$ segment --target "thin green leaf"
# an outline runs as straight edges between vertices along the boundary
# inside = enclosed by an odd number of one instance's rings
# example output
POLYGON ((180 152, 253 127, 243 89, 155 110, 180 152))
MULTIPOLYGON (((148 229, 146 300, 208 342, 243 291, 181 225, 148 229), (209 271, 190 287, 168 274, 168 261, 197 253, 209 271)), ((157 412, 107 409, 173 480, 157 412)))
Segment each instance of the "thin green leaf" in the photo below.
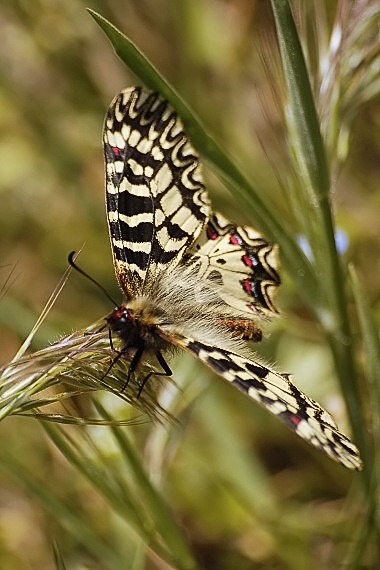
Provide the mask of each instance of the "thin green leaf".
POLYGON ((307 184, 305 188, 308 192, 311 203, 317 205, 326 200, 328 201, 330 184, 328 167, 319 127, 319 123, 303 54, 290 7, 287 0, 272 0, 272 7, 275 18, 289 100, 289 111, 288 124, 292 127, 291 137, 293 148, 302 177, 307 184))
POLYGON ((57 541, 54 541, 52 546, 54 559, 55 565, 56 570, 66 570, 66 566, 64 562, 64 559, 60 551, 56 542, 57 541))
MULTIPOLYGON (((380 343, 378 333, 378 326, 370 309, 367 297, 353 266, 349 266, 349 272, 353 292, 358 314, 363 340, 362 346, 364 351, 369 393, 368 406, 371 412, 369 417, 372 424, 371 431, 373 441, 367 443, 367 448, 368 474, 372 473, 371 489, 380 488, 380 343)), ((368 434, 368 429, 363 424, 363 432, 368 434)))
MULTIPOLYGON (((125 469, 121 470, 117 462, 110 463, 109 458, 96 443, 94 439, 87 438, 87 444, 83 438, 72 438, 58 426, 47 424, 45 430, 54 443, 71 464, 75 466, 102 495, 122 518, 127 521, 136 534, 160 557, 168 561, 172 559, 179 570, 195 570, 196 565, 174 520, 167 506, 152 485, 142 465, 141 460, 136 454, 132 446, 121 429, 115 425, 109 427, 115 437, 122 457, 127 464, 125 469), (128 473, 127 479, 124 473, 128 473)), ((110 424, 112 419, 98 403, 97 408, 110 424)))
MULTIPOLYGON (((187 545, 184 537, 180 531, 167 505, 159 493, 152 484, 141 462, 141 458, 137 456, 124 431, 117 426, 110 427, 129 469, 138 485, 138 491, 142 494, 144 505, 155 523, 155 528, 161 536, 169 551, 176 568, 185 570, 195 569, 197 565, 187 545)), ((98 410, 104 418, 110 420, 111 418, 106 410, 100 404, 96 404, 98 410)))
POLYGON ((282 256, 289 271, 298 283, 299 290, 303 296, 309 300, 315 295, 315 280, 312 268, 308 260, 292 237, 291 231, 286 231, 284 226, 266 205, 261 198, 262 194, 240 171, 221 148, 205 130, 197 116, 175 90, 149 61, 134 43, 103 17, 92 10, 88 10, 90 14, 106 34, 118 56, 136 75, 145 84, 150 88, 158 92, 169 101, 180 115, 190 139, 196 148, 217 172, 221 178, 234 195, 238 196, 244 206, 248 208, 255 220, 255 224, 266 235, 279 244, 282 256))
POLYGON ((55 519, 62 526, 75 538, 77 542, 83 544, 110 568, 120 568, 120 557, 114 550, 101 540, 98 534, 85 524, 66 502, 59 499, 55 491, 51 491, 47 485, 45 480, 41 481, 32 475, 19 460, 14 457, 9 451, 2 447, 0 450, 0 462, 3 467, 13 474, 27 490, 29 494, 36 498, 55 519))
POLYGON ((151 540, 151 534, 147 532, 145 523, 141 511, 133 493, 123 493, 123 497, 121 497, 118 486, 114 484, 114 470, 107 469, 107 460, 103 456, 101 450, 94 445, 96 443, 87 438, 87 446, 83 438, 73 438, 69 437, 68 433, 58 426, 48 424, 44 424, 43 426, 47 434, 71 465, 75 466, 82 474, 102 495, 122 517, 127 518, 128 522, 135 530, 139 534, 143 530, 144 539, 147 541, 151 540), (92 446, 95 453, 90 452, 92 446))
MULTIPOLYGON (((353 342, 348 315, 343 273, 335 242, 334 227, 329 195, 330 188, 328 168, 307 70, 300 42, 288 0, 271 0, 279 41, 284 73, 288 91, 289 119, 289 126, 297 163, 304 183, 304 190, 312 205, 303 212, 313 253, 319 291, 323 296, 318 316, 329 341, 339 375, 356 441, 360 449, 364 447, 361 413, 353 352, 353 342)), ((307 197, 302 201, 307 204, 307 197)))

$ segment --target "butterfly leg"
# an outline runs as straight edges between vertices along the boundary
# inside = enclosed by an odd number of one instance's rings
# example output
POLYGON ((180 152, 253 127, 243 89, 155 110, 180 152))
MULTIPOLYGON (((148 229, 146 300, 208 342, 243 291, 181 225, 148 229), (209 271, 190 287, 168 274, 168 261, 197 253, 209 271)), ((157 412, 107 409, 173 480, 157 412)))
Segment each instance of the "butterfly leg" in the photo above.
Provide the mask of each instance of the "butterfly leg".
MULTIPOLYGON (((104 380, 111 370, 115 364, 125 353, 125 351, 116 351, 115 349, 115 352, 117 352, 116 357, 112 359, 111 363, 102 377, 101 380, 104 380)), ((123 389, 124 390, 127 384, 126 384, 123 389)))
POLYGON ((157 376, 164 376, 169 377, 173 375, 172 371, 160 351, 156 351, 156 357, 163 370, 163 372, 152 371, 147 374, 142 383, 139 389, 137 396, 137 398, 139 398, 141 394, 143 389, 150 377, 154 375, 157 376))
MULTIPOLYGON (((129 366, 127 375, 127 379, 121 391, 123 392, 126 388, 130 380, 131 375, 135 371, 140 360, 145 350, 145 345, 146 344, 142 343, 136 350, 132 358, 129 366)), ((112 359, 111 363, 102 377, 102 380, 108 375, 110 371, 120 358, 124 356, 125 354, 130 348, 127 344, 122 350, 116 350, 113 343, 112 332, 111 328, 109 328, 109 340, 111 349, 116 352, 116 356, 112 359)))
MULTIPOLYGON (((128 369, 127 378, 123 388, 122 391, 124 391, 128 385, 132 374, 133 374, 137 367, 145 350, 145 345, 143 342, 136 350, 135 354, 133 356, 128 369)), ((140 395, 142 388, 141 389, 140 387, 137 398, 140 395)), ((144 385, 145 383, 145 379, 143 383, 144 385)))

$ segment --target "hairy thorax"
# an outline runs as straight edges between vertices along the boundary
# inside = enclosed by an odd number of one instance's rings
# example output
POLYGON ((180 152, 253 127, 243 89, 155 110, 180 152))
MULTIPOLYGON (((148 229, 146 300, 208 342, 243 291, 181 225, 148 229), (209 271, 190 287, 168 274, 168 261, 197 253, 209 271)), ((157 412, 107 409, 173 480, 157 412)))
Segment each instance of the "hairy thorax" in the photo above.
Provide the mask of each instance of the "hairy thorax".
POLYGON ((247 321, 249 325, 250 338, 256 341, 261 339, 261 332, 257 324, 252 321, 241 320, 242 316, 238 310, 235 315, 230 307, 223 301, 214 289, 203 282, 195 275, 181 266, 169 272, 162 272, 159 277, 145 284, 145 289, 149 292, 149 296, 144 294, 137 295, 113 311, 107 320, 112 331, 120 337, 126 346, 137 348, 144 345, 147 350, 166 350, 170 347, 171 339, 185 336, 190 338, 194 336, 216 343, 220 346, 229 346, 234 345, 235 350, 239 350, 240 340, 247 332, 247 321))

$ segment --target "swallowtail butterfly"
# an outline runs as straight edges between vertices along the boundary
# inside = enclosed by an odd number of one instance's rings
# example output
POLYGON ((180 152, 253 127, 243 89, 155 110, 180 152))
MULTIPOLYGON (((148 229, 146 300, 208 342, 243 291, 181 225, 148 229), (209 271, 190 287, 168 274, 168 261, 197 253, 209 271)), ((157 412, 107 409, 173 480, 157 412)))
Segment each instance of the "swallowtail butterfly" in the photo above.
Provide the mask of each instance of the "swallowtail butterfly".
POLYGON ((277 416, 302 438, 338 462, 351 469, 360 469, 361 461, 355 445, 340 432, 330 415, 295 386, 287 374, 279 373, 254 359, 247 347, 247 340, 257 341, 261 339, 260 320, 277 312, 274 302, 274 295, 280 281, 277 269, 277 247, 270 244, 254 229, 229 223, 222 215, 213 213, 202 178, 199 158, 184 131, 183 124, 169 103, 159 95, 140 87, 125 89, 113 100, 106 115, 103 134, 106 175, 106 204, 113 259, 117 278, 126 300, 108 316, 107 321, 111 331, 120 337, 122 344, 121 354, 130 360, 127 381, 142 359, 150 355, 156 359, 160 369, 149 374, 168 376, 172 373, 163 355, 174 346, 189 351, 219 375, 277 416))

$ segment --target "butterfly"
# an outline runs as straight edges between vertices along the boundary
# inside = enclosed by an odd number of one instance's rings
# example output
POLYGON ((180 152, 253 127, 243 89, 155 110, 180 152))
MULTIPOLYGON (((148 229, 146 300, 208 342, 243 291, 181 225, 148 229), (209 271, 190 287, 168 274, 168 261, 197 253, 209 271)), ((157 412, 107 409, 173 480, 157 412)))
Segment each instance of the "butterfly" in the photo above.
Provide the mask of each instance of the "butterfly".
POLYGON ((144 382, 151 376, 172 376, 166 357, 176 347, 191 353, 217 374, 278 417, 298 435, 336 461, 351 469, 361 469, 361 461, 357 448, 338 428, 330 415, 294 385, 289 375, 278 372, 257 360, 248 347, 248 341, 259 342, 262 337, 260 322, 277 313, 275 294, 280 283, 277 246, 269 243, 252 227, 235 225, 218 213, 214 213, 203 181, 200 160, 184 131, 182 122, 170 104, 158 94, 141 87, 133 87, 124 90, 115 97, 106 114, 103 133, 106 179, 106 207, 115 273, 126 300, 106 318, 111 332, 122 340, 120 355, 129 359, 127 382, 144 358, 155 358, 160 368, 149 373, 144 382))

